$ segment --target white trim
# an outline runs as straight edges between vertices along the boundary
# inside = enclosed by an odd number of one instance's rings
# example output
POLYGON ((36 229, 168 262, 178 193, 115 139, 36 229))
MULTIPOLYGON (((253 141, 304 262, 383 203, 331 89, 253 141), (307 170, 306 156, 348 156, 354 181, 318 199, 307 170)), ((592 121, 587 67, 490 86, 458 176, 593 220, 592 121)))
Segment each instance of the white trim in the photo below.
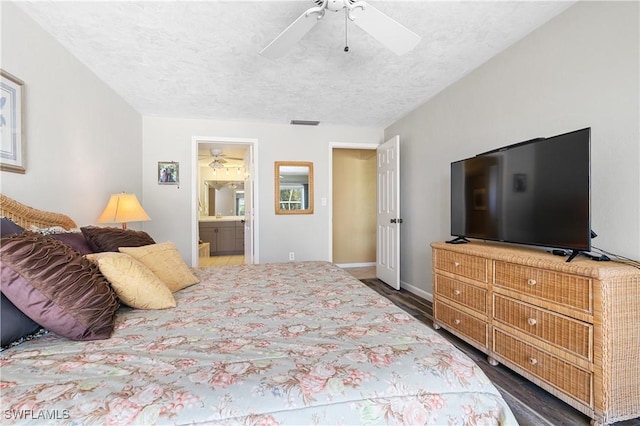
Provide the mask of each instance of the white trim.
POLYGON ((329 142, 328 149, 329 149, 328 162, 328 198, 327 202, 328 212, 328 230, 329 228, 328 237, 328 257, 329 261, 333 262, 333 210, 332 206, 333 192, 333 149, 353 149, 376 150, 380 143, 361 143, 339 142, 329 142))
POLYGON ((431 302, 433 302, 433 294, 421 289, 403 281, 401 281, 400 284, 401 288, 410 292, 431 302))
POLYGON ((354 263, 336 264, 336 266, 343 268, 350 268, 369 267, 375 267, 377 263, 373 262, 369 262, 365 263, 354 263))
POLYGON ((254 263, 259 263, 259 204, 258 200, 259 196, 258 147, 258 139, 252 138, 217 137, 213 136, 192 136, 192 150, 191 157, 193 162, 192 173, 192 206, 191 235, 192 257, 192 266, 196 267, 198 264, 198 245, 196 244, 198 232, 197 226, 198 222, 198 184, 197 180, 198 172, 198 143, 205 143, 235 144, 250 145, 252 148, 252 161, 254 167, 252 177, 254 184, 254 189, 253 222, 252 226, 253 232, 253 249, 254 253, 253 258, 254 263))

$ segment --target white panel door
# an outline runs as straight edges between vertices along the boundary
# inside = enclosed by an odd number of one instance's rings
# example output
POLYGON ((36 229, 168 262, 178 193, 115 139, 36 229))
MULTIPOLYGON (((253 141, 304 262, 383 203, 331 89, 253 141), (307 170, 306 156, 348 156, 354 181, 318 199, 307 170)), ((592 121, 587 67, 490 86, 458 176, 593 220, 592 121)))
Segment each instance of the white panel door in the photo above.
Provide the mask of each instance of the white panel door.
POLYGON ((400 290, 400 222, 400 196, 399 192, 400 186, 399 172, 400 164, 399 136, 395 136, 377 148, 377 233, 376 256, 376 277, 397 290, 400 290))

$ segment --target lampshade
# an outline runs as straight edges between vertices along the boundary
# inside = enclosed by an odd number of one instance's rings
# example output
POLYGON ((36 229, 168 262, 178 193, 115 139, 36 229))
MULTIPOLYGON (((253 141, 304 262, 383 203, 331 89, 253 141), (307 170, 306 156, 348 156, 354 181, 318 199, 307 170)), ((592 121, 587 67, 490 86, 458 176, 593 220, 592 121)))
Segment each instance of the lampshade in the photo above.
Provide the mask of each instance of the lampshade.
POLYGON ((108 204, 98 219, 98 223, 121 223, 123 229, 126 229, 126 222, 146 221, 151 220, 140 204, 135 194, 120 193, 111 195, 108 204))

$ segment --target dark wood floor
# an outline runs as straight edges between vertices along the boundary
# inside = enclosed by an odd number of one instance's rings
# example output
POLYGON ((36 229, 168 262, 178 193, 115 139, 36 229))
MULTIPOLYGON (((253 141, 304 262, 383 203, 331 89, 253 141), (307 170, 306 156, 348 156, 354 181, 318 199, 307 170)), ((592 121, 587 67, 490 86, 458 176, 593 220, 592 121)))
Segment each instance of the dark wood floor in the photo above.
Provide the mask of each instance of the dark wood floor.
MULTIPOLYGON (((590 425, 591 419, 562 401, 530 382, 518 374, 501 365, 494 367, 487 362, 486 355, 441 328, 440 333, 475 361, 500 391, 514 413, 521 426, 535 426, 542 425, 557 426, 561 425, 580 426, 590 425)), ((433 312, 431 302, 403 289, 397 291, 388 286, 378 279, 362 279, 361 281, 428 326, 433 327, 433 312)), ((640 426, 640 418, 616 423, 615 426, 640 426)))

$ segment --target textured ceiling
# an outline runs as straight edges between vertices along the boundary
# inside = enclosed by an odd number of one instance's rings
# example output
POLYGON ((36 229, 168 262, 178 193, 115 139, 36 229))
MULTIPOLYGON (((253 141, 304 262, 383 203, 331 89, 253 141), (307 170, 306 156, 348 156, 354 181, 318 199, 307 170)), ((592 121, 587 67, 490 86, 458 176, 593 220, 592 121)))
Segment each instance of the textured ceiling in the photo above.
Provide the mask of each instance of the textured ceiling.
POLYGON ((329 12, 285 57, 273 60, 260 56, 258 52, 314 3, 310 0, 287 1, 64 1, 23 1, 15 3, 143 115, 286 123, 293 119, 318 120, 323 124, 374 127, 385 127, 417 107, 446 87, 570 6, 573 2, 545 1, 370 1, 372 5, 421 36, 422 40, 414 50, 400 57, 389 51, 357 26, 350 23, 347 29, 350 51, 345 54, 345 14, 329 12))

